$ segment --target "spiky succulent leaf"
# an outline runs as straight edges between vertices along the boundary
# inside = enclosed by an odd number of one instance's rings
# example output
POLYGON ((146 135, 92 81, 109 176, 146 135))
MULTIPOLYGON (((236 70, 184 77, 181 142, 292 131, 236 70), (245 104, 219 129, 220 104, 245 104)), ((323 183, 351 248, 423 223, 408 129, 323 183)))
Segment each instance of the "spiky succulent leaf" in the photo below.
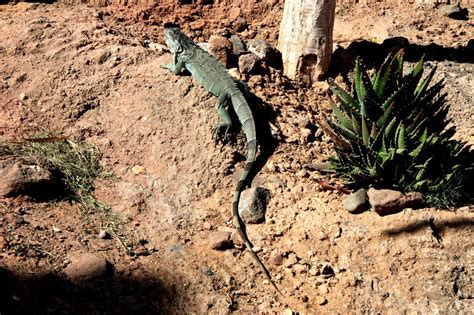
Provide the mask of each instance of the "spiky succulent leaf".
POLYGON ((355 101, 353 97, 341 88, 341 87, 334 83, 330 83, 329 86, 332 92, 338 97, 341 102, 341 104, 345 109, 348 112, 353 111, 358 113, 360 109, 360 104, 355 101))
POLYGON ((387 57, 382 65, 370 78, 359 58, 356 63, 351 94, 347 92, 336 84, 330 83, 331 90, 339 102, 339 106, 331 103, 334 115, 322 128, 335 142, 336 157, 331 160, 336 171, 352 185, 394 187, 407 191, 417 190, 426 194, 429 201, 437 205, 451 204, 466 194, 469 180, 474 174, 473 160, 465 143, 450 139, 456 131, 452 128, 446 130, 448 106, 446 104, 446 94, 439 95, 444 85, 443 80, 430 85, 435 73, 435 67, 423 78, 424 63, 421 59, 405 76, 403 72, 403 57, 404 51, 400 51, 387 57))

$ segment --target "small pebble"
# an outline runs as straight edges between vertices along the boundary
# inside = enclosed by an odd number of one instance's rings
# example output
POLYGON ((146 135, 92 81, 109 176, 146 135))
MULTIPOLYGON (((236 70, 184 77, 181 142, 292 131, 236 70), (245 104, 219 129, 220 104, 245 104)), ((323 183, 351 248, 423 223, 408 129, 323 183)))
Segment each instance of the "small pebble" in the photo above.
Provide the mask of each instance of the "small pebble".
POLYGON ((293 267, 294 272, 297 273, 304 273, 302 272, 306 271, 306 266, 301 264, 295 264, 293 267))
POLYGON ((319 305, 325 305, 327 303, 327 299, 324 297, 319 296, 315 298, 315 303, 319 305))
POLYGON ((231 239, 230 238, 230 233, 229 233, 222 231, 214 231, 216 232, 211 232, 208 239, 210 248, 216 250, 224 250, 232 247, 233 243, 231 239))
POLYGON ((98 235, 99 238, 102 239, 106 239, 110 238, 110 234, 105 230, 100 230, 99 234, 98 235))
POLYGON ((211 230, 212 228, 212 224, 211 224, 208 222, 204 222, 203 227, 203 228, 207 230, 211 230))
POLYGON ((282 265, 283 263, 283 258, 281 254, 272 254, 268 260, 269 264, 274 265, 282 265))
POLYGON ((322 294, 328 294, 329 292, 329 291, 328 287, 324 284, 323 284, 319 286, 319 292, 322 294))
POLYGON ((5 249, 8 245, 8 243, 6 239, 4 238, 6 237, 0 236, 0 250, 5 249))
POLYGON ((134 174, 138 175, 144 172, 144 167, 139 165, 134 165, 136 166, 133 166, 131 170, 134 174))

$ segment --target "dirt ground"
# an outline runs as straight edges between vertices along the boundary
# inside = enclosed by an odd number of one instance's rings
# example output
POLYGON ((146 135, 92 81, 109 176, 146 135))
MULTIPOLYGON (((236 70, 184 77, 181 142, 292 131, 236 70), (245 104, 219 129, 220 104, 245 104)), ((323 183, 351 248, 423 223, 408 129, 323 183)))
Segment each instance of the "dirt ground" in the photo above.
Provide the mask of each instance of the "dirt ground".
MULTIPOLYGON (((203 41, 232 27, 232 17, 244 15, 249 28, 237 34, 244 39, 261 38, 275 46, 283 1, 266 1, 254 6, 250 3, 237 13, 234 7, 181 5, 152 8, 26 3, 0 6, 0 137, 11 140, 31 136, 46 129, 97 145, 102 153, 101 164, 115 175, 97 182, 96 197, 110 206, 118 218, 80 211, 67 202, 37 203, 24 197, 0 199, 0 313, 38 312, 63 313, 284 313, 406 313, 467 314, 473 311, 474 249, 473 242, 474 208, 471 204, 448 212, 430 208, 406 211, 384 218, 370 211, 355 216, 342 208, 343 193, 323 189, 315 179, 337 183, 337 179, 306 169, 304 165, 327 158, 330 145, 315 125, 315 116, 326 106, 322 85, 302 89, 281 76, 281 71, 267 68, 249 78, 249 87, 267 109, 257 123, 271 120, 278 146, 261 143, 271 154, 252 183, 267 189, 271 195, 264 224, 247 225, 247 232, 283 294, 277 296, 235 235, 231 219, 231 201, 236 175, 243 166, 245 151, 243 137, 226 146, 213 143, 211 129, 218 119, 214 99, 189 76, 175 76, 158 67, 172 58, 152 44, 161 42, 164 22, 179 22, 194 39, 203 41), (106 277, 76 284, 63 274, 73 252, 96 253, 110 263, 106 277), (223 251, 210 250, 207 243, 211 231, 232 231, 236 247, 223 251), (116 231, 117 236, 106 240, 98 236, 100 230, 116 231), (280 265, 274 257, 283 257, 280 265)), ((387 39, 408 39, 407 59, 413 61, 424 53, 429 67, 438 66, 437 78, 445 78, 451 106, 450 115, 458 129, 457 137, 474 144, 473 70, 473 22, 449 19, 432 8, 375 4, 370 7, 358 4, 338 7, 334 34, 335 48, 343 52, 375 53, 363 40, 381 44, 387 39)), ((343 59, 336 59, 335 76, 343 69, 343 59)))

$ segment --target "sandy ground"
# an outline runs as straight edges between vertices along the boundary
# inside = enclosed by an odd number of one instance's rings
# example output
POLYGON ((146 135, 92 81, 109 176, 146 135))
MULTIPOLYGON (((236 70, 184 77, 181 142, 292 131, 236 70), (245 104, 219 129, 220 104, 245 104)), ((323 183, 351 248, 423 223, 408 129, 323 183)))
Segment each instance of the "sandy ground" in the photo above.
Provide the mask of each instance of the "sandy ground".
MULTIPOLYGON (((150 47, 149 42, 162 42, 162 24, 168 21, 187 22, 186 31, 201 41, 229 26, 225 18, 231 9, 209 6, 201 11, 190 6, 155 8, 119 7, 97 8, 80 5, 22 3, 0 6, 0 134, 5 140, 29 136, 46 129, 97 145, 102 153, 101 165, 115 173, 113 179, 97 181, 96 197, 110 206, 120 221, 92 213, 83 213, 69 203, 36 203, 26 198, 0 199, 0 234, 5 242, 0 245, 0 276, 6 285, 0 288, 0 313, 38 311, 64 313, 104 312, 113 313, 279 313, 290 310, 300 313, 472 313, 474 266, 473 228, 474 216, 472 205, 448 211, 427 208, 381 217, 371 211, 354 216, 342 208, 343 193, 323 189, 314 178, 338 182, 326 175, 305 169, 303 165, 323 159, 329 152, 328 140, 315 128, 315 117, 325 104, 320 88, 304 89, 288 83, 277 69, 250 76, 249 88, 267 108, 256 123, 271 119, 279 143, 254 179, 254 185, 266 188, 270 194, 265 223, 246 227, 250 238, 261 250, 258 254, 267 265, 284 296, 277 296, 239 242, 232 227, 230 206, 236 175, 243 166, 245 148, 242 136, 227 146, 213 143, 210 130, 218 118, 214 108, 215 100, 189 76, 175 76, 158 67, 171 60, 171 55, 150 47), (76 284, 63 276, 71 253, 90 251, 107 259, 111 269, 105 278, 76 284), (209 233, 219 230, 233 232, 236 247, 222 252, 208 249, 209 233), (119 238, 99 239, 98 232, 118 224, 119 238), (434 238, 431 219, 442 240, 434 238), (272 263, 277 256, 283 257, 282 264, 272 263), (144 167, 140 172, 132 171, 133 166, 144 167)), ((406 37, 416 53, 425 53, 429 66, 438 66, 437 78, 445 78, 453 122, 458 128, 457 137, 473 143, 473 85, 472 34, 472 22, 448 19, 431 8, 394 8, 386 5, 356 6, 338 8, 335 30, 335 48, 345 49, 354 43, 363 54, 368 51, 356 41, 365 40, 381 43, 387 38, 406 37)), ((275 46, 278 23, 267 16, 281 17, 282 3, 270 0, 254 10, 243 10, 250 27, 239 34, 243 39, 262 38, 275 46)))

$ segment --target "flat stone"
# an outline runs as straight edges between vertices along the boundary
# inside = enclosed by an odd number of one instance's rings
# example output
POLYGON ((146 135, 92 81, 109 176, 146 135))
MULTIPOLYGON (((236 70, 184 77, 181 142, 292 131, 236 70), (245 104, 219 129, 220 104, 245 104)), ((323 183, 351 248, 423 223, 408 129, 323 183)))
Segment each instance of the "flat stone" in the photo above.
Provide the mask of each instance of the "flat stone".
POLYGON ((367 193, 369 200, 373 210, 381 216, 398 213, 406 208, 418 208, 424 204, 424 199, 422 193, 415 192, 404 194, 398 191, 387 189, 382 189, 378 190, 373 188, 370 188, 367 193))
POLYGON ((107 271, 107 262, 104 258, 94 254, 90 253, 73 253, 68 256, 70 263, 63 271, 71 281, 84 281, 104 276, 107 271))
POLYGON ((252 53, 247 53, 249 54, 244 54, 240 56, 238 62, 240 73, 245 74, 247 74, 251 72, 255 67, 259 60, 259 59, 256 55, 252 53))
POLYGON ((55 183, 52 172, 47 166, 41 165, 16 158, 8 158, 0 161, 0 196, 7 197, 23 194, 30 195, 36 193, 40 190, 45 190, 55 183))
POLYGON ((226 67, 228 66, 229 53, 232 52, 233 47, 231 42, 226 38, 222 36, 214 35, 212 35, 209 40, 208 43, 208 48, 210 53, 215 57, 226 67))
POLYGON ((252 187, 242 192, 239 202, 239 214, 243 221, 247 224, 256 224, 264 222, 265 218, 266 204, 266 195, 262 192, 262 188, 258 187, 252 187))
POLYGON ((343 207, 351 213, 355 213, 354 214, 363 212, 366 208, 367 202, 367 191, 363 188, 349 195, 343 202, 343 207))
POLYGON ((209 234, 208 240, 209 246, 211 249, 218 250, 224 250, 232 247, 233 243, 230 237, 230 233, 223 231, 214 231, 209 234))

